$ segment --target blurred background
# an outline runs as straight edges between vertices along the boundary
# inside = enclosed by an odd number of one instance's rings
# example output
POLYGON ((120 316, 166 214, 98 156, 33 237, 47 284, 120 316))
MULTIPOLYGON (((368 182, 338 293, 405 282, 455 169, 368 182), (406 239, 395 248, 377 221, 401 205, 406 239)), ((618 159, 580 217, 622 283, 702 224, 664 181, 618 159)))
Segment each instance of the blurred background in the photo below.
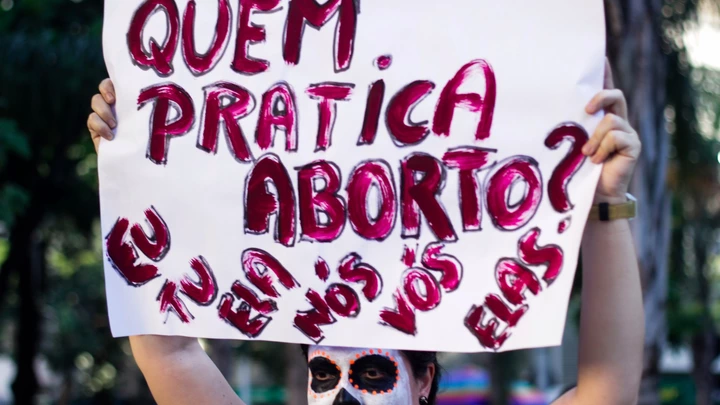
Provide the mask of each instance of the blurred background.
MULTIPOLYGON (((111 339, 106 312, 98 219, 96 158, 85 124, 91 98, 105 73, 101 45, 103 0, 0 0, 0 404, 152 404, 152 399, 131 356, 127 339, 111 339)), ((607 11, 608 52, 618 84, 629 100, 632 122, 643 138, 644 152, 632 189, 641 202, 640 217, 633 222, 643 279, 647 326, 641 404, 705 405, 720 404, 720 343, 718 335, 720 312, 720 0, 605 0, 607 11)), ((563 347, 498 355, 442 356, 446 369, 441 404, 490 404, 543 405, 575 382, 580 280, 576 281, 563 347)), ((204 346, 248 405, 305 404, 306 372, 297 346, 235 342, 203 342, 204 346)))

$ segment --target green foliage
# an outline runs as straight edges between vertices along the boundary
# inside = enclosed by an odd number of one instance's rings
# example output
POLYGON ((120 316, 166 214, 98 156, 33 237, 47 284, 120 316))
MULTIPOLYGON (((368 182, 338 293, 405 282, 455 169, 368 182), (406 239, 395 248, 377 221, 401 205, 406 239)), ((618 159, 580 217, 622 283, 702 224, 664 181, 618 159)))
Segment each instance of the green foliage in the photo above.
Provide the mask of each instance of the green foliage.
MULTIPOLYGON (((720 169, 718 165, 720 117, 720 73, 690 65, 682 39, 683 29, 687 27, 687 22, 696 19, 699 2, 667 1, 668 7, 666 32, 668 49, 672 49, 667 85, 668 105, 665 113, 672 138, 672 159, 671 186, 673 190, 673 214, 671 251, 667 306, 668 340, 673 345, 686 344, 704 331, 707 326, 706 319, 713 319, 713 292, 718 282, 712 259, 713 249, 720 227, 720 204, 714 202, 720 201, 720 169)), ((720 8, 720 1, 707 1, 704 6, 720 8)), ((716 326, 720 320, 719 316, 714 316, 716 326)))

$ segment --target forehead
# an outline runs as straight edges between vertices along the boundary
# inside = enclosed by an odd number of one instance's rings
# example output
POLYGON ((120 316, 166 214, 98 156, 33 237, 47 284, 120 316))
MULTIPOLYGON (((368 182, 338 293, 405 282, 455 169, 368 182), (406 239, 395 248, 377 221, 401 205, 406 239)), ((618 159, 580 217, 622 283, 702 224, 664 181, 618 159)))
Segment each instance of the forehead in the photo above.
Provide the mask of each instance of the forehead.
POLYGON ((354 359, 370 355, 382 355, 394 358, 392 359, 403 360, 398 350, 388 350, 376 348, 350 348, 326 346, 310 346, 308 352, 308 359, 311 359, 315 357, 326 357, 340 361, 354 359))

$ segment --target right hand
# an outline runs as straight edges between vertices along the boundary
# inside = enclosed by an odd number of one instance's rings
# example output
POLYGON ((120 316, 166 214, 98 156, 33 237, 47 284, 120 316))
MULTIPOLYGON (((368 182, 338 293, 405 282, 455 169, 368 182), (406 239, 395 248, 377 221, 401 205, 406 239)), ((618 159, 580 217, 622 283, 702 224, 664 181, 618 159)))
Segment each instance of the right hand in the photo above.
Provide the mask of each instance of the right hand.
POLYGON ((116 101, 115 90, 112 82, 109 78, 102 81, 99 86, 99 94, 95 94, 92 98, 91 105, 93 112, 89 115, 87 123, 88 128, 97 153, 100 140, 101 137, 111 141, 114 137, 113 129, 117 126, 116 118, 112 108, 116 101))

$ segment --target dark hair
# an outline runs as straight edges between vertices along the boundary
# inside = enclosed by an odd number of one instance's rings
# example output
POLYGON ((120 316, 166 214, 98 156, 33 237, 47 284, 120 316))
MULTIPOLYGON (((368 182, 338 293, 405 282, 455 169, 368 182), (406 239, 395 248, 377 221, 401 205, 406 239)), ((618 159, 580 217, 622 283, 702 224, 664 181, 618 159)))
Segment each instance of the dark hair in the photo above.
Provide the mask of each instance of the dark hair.
MULTIPOLYGON (((441 376, 441 369, 437 357, 437 352, 431 352, 413 351, 401 350, 402 355, 409 361, 414 378, 418 379, 423 377, 427 372, 430 365, 434 365, 435 369, 435 373, 431 384, 431 388, 428 397, 428 401, 429 405, 435 405, 437 395, 439 387, 439 383, 441 376)), ((301 345, 302 352, 307 360, 309 345, 301 345)))

